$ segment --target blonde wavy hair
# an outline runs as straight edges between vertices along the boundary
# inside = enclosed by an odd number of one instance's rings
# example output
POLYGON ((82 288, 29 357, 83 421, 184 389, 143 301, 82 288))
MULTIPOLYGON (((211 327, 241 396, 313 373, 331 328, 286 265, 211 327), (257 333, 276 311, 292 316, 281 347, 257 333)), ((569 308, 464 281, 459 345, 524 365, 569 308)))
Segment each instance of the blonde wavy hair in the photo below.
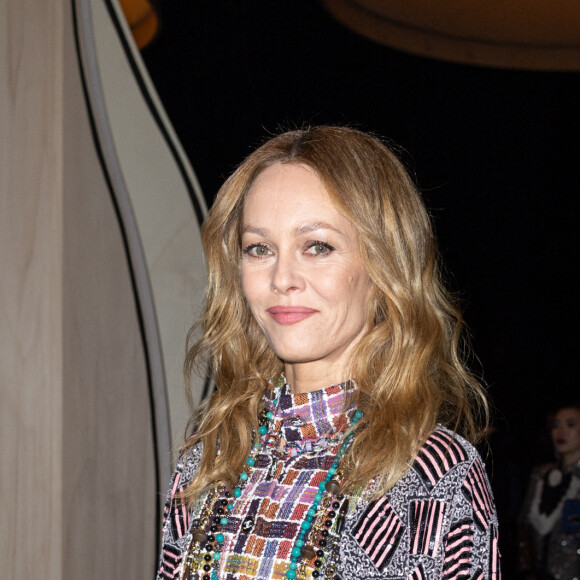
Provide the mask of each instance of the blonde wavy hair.
POLYGON ((186 377, 190 377, 197 362, 209 363, 217 390, 205 406, 195 435, 186 442, 184 451, 202 441, 204 450, 198 475, 183 495, 190 504, 207 488, 225 483, 233 487, 249 453, 263 398, 271 380, 283 371, 283 363, 268 345, 244 298, 240 278, 242 213, 245 199, 258 173, 276 163, 304 164, 314 170, 322 181, 335 205, 357 230, 360 255, 374 288, 368 311, 369 331, 357 344, 350 361, 351 376, 358 386, 358 407, 365 413, 343 466, 343 489, 347 492, 376 480, 375 497, 384 493, 396 483, 410 467, 418 449, 437 423, 446 425, 475 443, 487 422, 488 408, 483 388, 463 363, 462 317, 442 282, 432 226, 416 187, 396 155, 375 137, 350 128, 321 126, 284 133, 271 139, 250 155, 221 187, 202 232, 209 272, 205 311, 190 333, 185 366, 186 377), (201 327, 202 337, 195 342, 192 338, 201 327))

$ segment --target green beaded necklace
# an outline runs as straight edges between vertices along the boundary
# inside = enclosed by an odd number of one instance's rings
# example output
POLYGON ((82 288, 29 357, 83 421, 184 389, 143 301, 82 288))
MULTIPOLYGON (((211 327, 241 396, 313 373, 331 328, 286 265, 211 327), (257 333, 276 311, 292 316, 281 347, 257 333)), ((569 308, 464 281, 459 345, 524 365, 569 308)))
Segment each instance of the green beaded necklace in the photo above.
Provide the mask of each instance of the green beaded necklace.
MULTIPOLYGON (((242 495, 242 491, 251 474, 261 447, 259 439, 268 434, 270 422, 275 414, 265 409, 260 414, 258 431, 260 436, 253 444, 250 454, 246 460, 246 468, 240 474, 232 495, 223 485, 206 496, 200 515, 197 528, 191 535, 190 548, 186 557, 182 580, 218 580, 219 562, 221 558, 221 550, 226 536, 219 530, 228 524, 228 516, 233 510, 235 500, 242 495), (211 518, 209 534, 204 531, 211 518)), ((350 446, 355 434, 350 432, 339 447, 335 458, 324 480, 320 482, 318 491, 301 524, 298 536, 291 551, 290 564, 284 576, 290 580, 304 576, 299 570, 299 560, 302 559, 300 566, 314 559, 314 568, 311 576, 318 579, 324 560, 324 548, 328 549, 329 539, 339 540, 348 508, 348 500, 338 493, 340 488, 340 475, 339 464, 350 446), (318 550, 306 543, 321 506, 331 508, 326 518, 317 518, 323 521, 318 550), (329 529, 334 526, 332 537, 329 529), (333 520, 339 512, 335 525, 333 520), (334 496, 335 502, 329 499, 334 496), (326 493, 327 499, 323 501, 326 493)), ((357 409, 352 420, 352 427, 364 416, 361 411, 357 409)), ((278 404, 281 389, 277 385, 272 403, 273 407, 278 404)), ((330 545, 330 551, 334 552, 335 545, 330 545)), ((332 565, 330 571, 335 571, 332 565)))
MULTIPOLYGON (((325 478, 319 485, 319 491, 315 494, 312 507, 307 512, 304 520, 301 524, 301 528, 297 539, 291 552, 291 559, 289 568, 285 575, 288 579, 292 580, 296 578, 296 570, 298 566, 298 560, 301 556, 308 558, 311 554, 311 550, 305 550, 306 547, 305 542, 312 527, 312 522, 316 516, 325 491, 333 495, 337 495, 339 488, 339 483, 334 478, 339 467, 339 463, 351 444, 354 434, 351 432, 345 439, 339 449, 336 457, 333 463, 329 469, 325 478)), ((358 409, 353 417, 352 424, 355 425, 362 417, 362 412, 358 409)), ((314 577, 318 577, 319 574, 312 573, 314 577)))

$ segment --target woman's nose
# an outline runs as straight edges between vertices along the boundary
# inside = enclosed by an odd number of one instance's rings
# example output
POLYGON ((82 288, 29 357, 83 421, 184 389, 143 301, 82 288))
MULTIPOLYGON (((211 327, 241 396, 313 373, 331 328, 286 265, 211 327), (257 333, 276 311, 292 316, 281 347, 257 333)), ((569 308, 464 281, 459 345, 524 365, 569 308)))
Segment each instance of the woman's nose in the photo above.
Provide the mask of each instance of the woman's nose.
POLYGON ((290 254, 279 253, 273 268, 271 284, 272 290, 281 294, 285 294, 293 292, 298 292, 304 289, 304 278, 297 259, 290 254))

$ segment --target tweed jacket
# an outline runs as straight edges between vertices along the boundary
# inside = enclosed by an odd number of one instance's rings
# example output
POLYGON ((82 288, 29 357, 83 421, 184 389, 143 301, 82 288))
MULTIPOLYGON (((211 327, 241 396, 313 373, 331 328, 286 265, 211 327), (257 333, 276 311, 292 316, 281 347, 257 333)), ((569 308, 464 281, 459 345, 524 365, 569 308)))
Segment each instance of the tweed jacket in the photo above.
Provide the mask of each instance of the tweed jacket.
MULTIPOLYGON (((398 580, 497 580, 501 579, 498 543, 498 524, 492 496, 482 460, 472 445, 446 428, 439 425, 425 442, 415 458, 412 467, 387 494, 377 500, 369 501, 367 492, 351 502, 339 543, 335 579, 398 580)), ((328 436, 336 422, 339 405, 332 397, 342 397, 340 386, 299 397, 289 395, 277 429, 286 437, 288 450, 280 454, 276 444, 263 445, 257 462, 256 485, 243 490, 247 497, 224 531, 230 539, 225 546, 219 572, 219 580, 284 578, 290 551, 309 497, 309 489, 317 487, 332 460, 332 436, 328 436), (245 535, 240 529, 251 513, 253 529, 245 535)), ((192 448, 179 459, 166 502, 158 580, 173 580, 181 578, 184 559, 191 541, 191 531, 195 525, 195 513, 187 509, 175 495, 195 477, 201 457, 201 445, 192 448)), ((320 578, 327 578, 324 566, 320 571, 320 578)), ((312 578, 310 569, 305 577, 312 578)))

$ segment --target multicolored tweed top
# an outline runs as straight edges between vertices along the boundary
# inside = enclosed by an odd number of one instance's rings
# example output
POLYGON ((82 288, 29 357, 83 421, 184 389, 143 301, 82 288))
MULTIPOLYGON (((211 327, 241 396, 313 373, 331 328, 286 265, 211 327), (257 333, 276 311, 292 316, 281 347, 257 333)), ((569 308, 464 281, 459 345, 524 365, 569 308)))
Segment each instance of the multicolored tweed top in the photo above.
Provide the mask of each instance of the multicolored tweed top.
MULTIPOLYGON (((470 580, 500 580, 499 554, 497 543, 497 519, 483 464, 475 449, 467 441, 440 426, 430 436, 418 454, 411 470, 382 498, 368 503, 363 497, 351 502, 345 528, 341 535, 337 578, 347 579, 470 580)), ((225 540, 221 553, 219 578, 224 580, 275 579, 284 580, 295 538, 320 482, 324 479, 354 412, 353 405, 344 413, 345 392, 354 387, 338 385, 314 392, 293 395, 285 384, 276 407, 266 401, 274 415, 269 432, 264 436, 255 466, 223 529, 225 540), (241 524, 248 519, 253 523, 249 529, 241 524), (286 444, 280 449, 282 437, 286 444)), ((201 446, 196 446, 179 460, 172 482, 164 514, 163 543, 157 580, 180 579, 200 505, 189 512, 175 495, 185 488, 195 476, 201 457, 201 446)), ((321 578, 327 578, 322 567, 321 578)))

